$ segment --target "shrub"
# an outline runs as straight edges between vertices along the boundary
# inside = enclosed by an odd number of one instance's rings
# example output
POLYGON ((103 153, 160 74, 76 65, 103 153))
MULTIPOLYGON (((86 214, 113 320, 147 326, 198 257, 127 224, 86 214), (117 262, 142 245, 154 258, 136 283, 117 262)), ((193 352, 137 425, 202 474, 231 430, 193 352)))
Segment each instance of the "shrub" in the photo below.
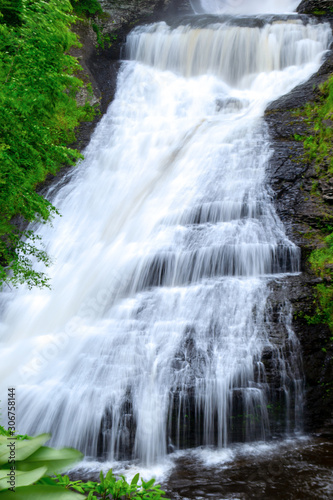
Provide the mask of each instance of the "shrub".
POLYGON ((63 164, 74 165, 81 156, 79 152, 66 146, 75 140, 75 129, 81 120, 92 120, 93 113, 90 105, 78 106, 75 97, 83 82, 74 75, 81 69, 76 59, 67 54, 70 47, 78 44, 76 36, 69 28, 76 18, 71 14, 72 8, 69 0, 17 0, 13 3, 5 0, 0 9, 0 195, 0 285, 6 283, 17 285, 25 282, 29 287, 47 285, 47 278, 44 273, 33 270, 33 260, 49 265, 49 260, 41 243, 31 230, 20 230, 18 224, 13 224, 13 219, 18 217, 23 228, 30 222, 48 222, 56 212, 55 207, 35 190, 38 183, 43 182, 48 174, 55 174, 63 164))

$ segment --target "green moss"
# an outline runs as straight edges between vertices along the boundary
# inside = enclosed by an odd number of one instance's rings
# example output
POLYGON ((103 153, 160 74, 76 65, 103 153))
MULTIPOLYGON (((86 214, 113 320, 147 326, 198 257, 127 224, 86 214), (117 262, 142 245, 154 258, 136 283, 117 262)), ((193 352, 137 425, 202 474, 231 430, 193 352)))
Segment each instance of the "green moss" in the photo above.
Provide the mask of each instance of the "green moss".
MULTIPOLYGON (((307 159, 315 164, 317 175, 319 179, 329 180, 333 173, 333 75, 324 84, 319 87, 319 92, 315 101, 307 104, 303 109, 296 111, 297 115, 302 117, 306 121, 310 132, 308 136, 295 135, 295 139, 303 142, 307 159)), ((310 254, 309 262, 315 273, 323 279, 323 283, 316 286, 315 299, 315 313, 311 316, 305 316, 309 323, 315 324, 324 323, 333 331, 333 229, 331 209, 325 203, 318 188, 318 181, 314 180, 312 185, 311 194, 321 198, 321 203, 323 207, 323 218, 316 223, 317 232, 309 232, 307 236, 318 247, 310 254)))
POLYGON ((322 171, 323 163, 328 163, 328 167, 325 173, 333 174, 333 76, 319 87, 319 93, 315 102, 308 103, 303 109, 296 111, 296 114, 303 117, 312 130, 312 134, 305 137, 303 136, 295 135, 295 139, 299 141, 303 141, 306 152, 309 160, 315 160, 318 172, 322 171))
POLYGON ((102 33, 101 25, 102 25, 101 21, 104 21, 110 17, 110 15, 102 10, 100 3, 96 0, 70 0, 74 10, 77 15, 83 22, 85 21, 91 24, 93 30, 96 34, 97 40, 97 47, 104 49, 111 46, 113 41, 117 40, 117 35, 112 35, 102 33))
POLYGON ((90 16, 98 14, 102 14, 103 12, 102 8, 98 0, 70 0, 72 5, 74 9, 77 14, 86 14, 84 15, 90 16))
MULTIPOLYGON (((310 265, 317 275, 323 279, 323 283, 316 286, 315 295, 315 311, 312 317, 307 316, 306 318, 310 324, 327 324, 333 332, 333 232, 330 232, 323 240, 323 244, 311 253, 309 259, 310 265)), ((332 226, 326 226, 328 231, 332 231, 333 230, 332 226)))

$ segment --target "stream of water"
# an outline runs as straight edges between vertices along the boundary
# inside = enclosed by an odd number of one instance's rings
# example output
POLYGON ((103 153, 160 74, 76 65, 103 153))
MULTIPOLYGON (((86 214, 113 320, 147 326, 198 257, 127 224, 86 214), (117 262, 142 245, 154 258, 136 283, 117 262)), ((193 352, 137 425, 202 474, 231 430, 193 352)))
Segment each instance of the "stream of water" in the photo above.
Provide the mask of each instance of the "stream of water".
POLYGON ((275 210, 265 180, 265 170, 271 154, 269 137, 262 117, 267 104, 308 79, 319 67, 332 38, 329 25, 314 23, 294 15, 276 15, 293 10, 297 1, 267 1, 264 13, 259 2, 203 0, 192 4, 201 14, 169 26, 164 22, 136 28, 128 37, 114 101, 98 126, 85 153, 85 159, 62 188, 53 190, 52 199, 62 215, 52 226, 38 229, 54 262, 50 271, 53 290, 8 292, 2 294, 1 353, 1 378, 4 387, 15 384, 18 396, 18 427, 22 433, 53 432, 52 444, 79 447, 89 459, 117 460, 134 459, 150 467, 163 461, 170 452, 202 446, 228 450, 231 443, 261 441, 302 432, 303 378, 298 344, 291 327, 291 309, 286 298, 280 309, 278 328, 282 332, 279 340, 272 338, 274 323, 269 305, 270 281, 299 271, 299 250, 287 237, 275 210))

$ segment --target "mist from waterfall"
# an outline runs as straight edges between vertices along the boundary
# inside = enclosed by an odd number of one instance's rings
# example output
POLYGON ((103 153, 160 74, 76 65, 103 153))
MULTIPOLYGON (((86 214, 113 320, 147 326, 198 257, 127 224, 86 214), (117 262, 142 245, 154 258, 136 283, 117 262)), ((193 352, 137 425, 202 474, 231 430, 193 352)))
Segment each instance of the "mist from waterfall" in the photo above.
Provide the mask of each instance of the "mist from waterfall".
POLYGON ((199 13, 224 14, 226 13, 231 14, 248 14, 252 15, 268 13, 270 14, 275 13, 290 13, 294 11, 300 3, 299 0, 190 0, 194 12, 199 13))
POLYGON ((109 459, 136 457, 148 464, 158 461, 174 449, 205 445, 226 446, 233 441, 265 440, 273 434, 275 423, 267 408, 279 404, 279 433, 300 430, 302 409, 302 376, 297 341, 291 328, 291 307, 286 299, 279 310, 279 326, 285 340, 272 340, 273 324, 269 283, 276 278, 301 271, 299 250, 287 237, 283 226, 275 212, 264 174, 271 154, 269 137, 262 119, 266 104, 306 80, 318 69, 332 38, 329 25, 305 24, 296 18, 271 22, 263 17, 259 26, 238 26, 228 21, 169 27, 165 22, 137 28, 129 36, 114 101, 96 129, 80 166, 63 186, 53 190, 53 202, 63 216, 55 220, 53 227, 39 227, 39 232, 55 265, 51 268, 52 289, 2 293, 3 315, 1 327, 1 379, 4 386, 16 384, 19 403, 17 426, 21 433, 52 432, 54 445, 75 446, 88 456, 109 459), (273 384, 265 355, 278 375, 273 384))

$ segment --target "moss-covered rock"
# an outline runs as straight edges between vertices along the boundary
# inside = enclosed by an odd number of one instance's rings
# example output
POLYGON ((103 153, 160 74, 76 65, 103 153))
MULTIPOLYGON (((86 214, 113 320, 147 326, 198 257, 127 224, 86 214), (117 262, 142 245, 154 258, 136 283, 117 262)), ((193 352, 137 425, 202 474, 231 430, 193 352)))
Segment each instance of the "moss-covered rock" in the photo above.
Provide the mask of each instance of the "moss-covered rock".
POLYGON ((306 14, 321 15, 325 15, 333 12, 333 0, 302 0, 296 11, 299 13, 306 14))

